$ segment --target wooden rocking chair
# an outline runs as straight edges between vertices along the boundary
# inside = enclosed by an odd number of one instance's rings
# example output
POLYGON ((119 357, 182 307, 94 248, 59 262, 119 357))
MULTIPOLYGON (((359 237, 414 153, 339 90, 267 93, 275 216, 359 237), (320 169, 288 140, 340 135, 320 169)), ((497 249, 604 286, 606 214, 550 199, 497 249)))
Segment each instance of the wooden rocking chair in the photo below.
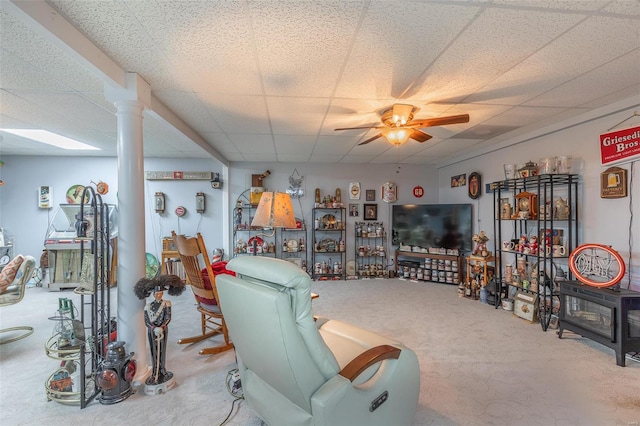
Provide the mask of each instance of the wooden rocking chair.
POLYGON ((219 346, 211 347, 200 350, 200 355, 210 355, 223 352, 234 347, 230 341, 226 324, 219 306, 219 300, 213 272, 204 241, 200 233, 193 237, 188 238, 182 235, 178 235, 172 230, 172 236, 187 277, 187 283, 191 288, 197 303, 197 310, 201 315, 201 335, 180 339, 177 344, 189 344, 201 341, 221 333, 224 338, 224 344, 219 346), (210 284, 208 289, 201 271, 205 267, 210 284))

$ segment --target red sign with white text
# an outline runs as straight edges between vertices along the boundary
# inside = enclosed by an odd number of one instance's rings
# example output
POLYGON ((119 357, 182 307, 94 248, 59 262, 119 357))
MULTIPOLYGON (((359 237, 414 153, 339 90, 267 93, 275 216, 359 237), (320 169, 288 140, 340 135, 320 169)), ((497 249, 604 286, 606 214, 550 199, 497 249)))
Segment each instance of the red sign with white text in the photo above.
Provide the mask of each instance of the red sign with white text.
POLYGON ((618 131, 607 133, 600 135, 600 139, 601 161, 602 165, 606 165, 616 163, 630 161, 636 157, 640 157, 640 126, 638 126, 618 131))
POLYGON ((419 186, 415 186, 413 189, 413 194, 416 198, 420 198, 424 195, 424 191, 423 187, 419 186))

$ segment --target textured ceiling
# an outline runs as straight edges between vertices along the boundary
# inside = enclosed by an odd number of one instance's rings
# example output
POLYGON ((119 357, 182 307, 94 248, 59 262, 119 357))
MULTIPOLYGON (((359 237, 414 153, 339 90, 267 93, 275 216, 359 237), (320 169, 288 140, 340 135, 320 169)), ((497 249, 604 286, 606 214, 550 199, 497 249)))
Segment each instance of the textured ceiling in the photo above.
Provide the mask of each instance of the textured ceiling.
MULTIPOLYGON (((105 84, 112 85, 114 76, 133 71, 149 84, 153 100, 144 120, 144 152, 147 157, 200 157, 211 155, 224 162, 245 161, 441 164, 455 158, 610 103, 640 95, 640 0, 540 0, 396 1, 225 1, 77 0, 23 1, 0 0, 0 128, 44 128, 99 147, 101 151, 78 151, 71 155, 116 155, 116 109, 104 96, 105 84), (422 129, 434 137, 423 144, 412 140, 397 148, 380 139, 361 147, 358 143, 376 134, 376 130, 333 131, 337 128, 379 124, 380 112, 397 102, 415 104, 417 119, 469 113, 470 123, 422 129)), ((0 132, 0 155, 70 155, 68 152, 0 132)))

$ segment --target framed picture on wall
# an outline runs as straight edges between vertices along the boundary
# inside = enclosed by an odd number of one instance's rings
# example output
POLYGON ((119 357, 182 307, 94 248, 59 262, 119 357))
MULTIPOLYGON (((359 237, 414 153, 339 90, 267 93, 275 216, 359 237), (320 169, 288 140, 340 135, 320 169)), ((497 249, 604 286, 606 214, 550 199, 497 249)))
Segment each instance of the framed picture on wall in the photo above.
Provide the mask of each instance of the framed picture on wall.
POLYGON ((459 174, 461 175, 456 175, 451 177, 451 187, 457 187, 466 186, 466 174, 459 174))
POLYGON ((349 216, 352 217, 358 217, 359 215, 359 205, 357 204, 349 204, 349 216))
POLYGON ((364 219, 367 220, 377 220, 377 204, 364 204, 364 219))
POLYGON ((375 201, 375 189, 367 189, 365 195, 366 193, 366 201, 375 201))

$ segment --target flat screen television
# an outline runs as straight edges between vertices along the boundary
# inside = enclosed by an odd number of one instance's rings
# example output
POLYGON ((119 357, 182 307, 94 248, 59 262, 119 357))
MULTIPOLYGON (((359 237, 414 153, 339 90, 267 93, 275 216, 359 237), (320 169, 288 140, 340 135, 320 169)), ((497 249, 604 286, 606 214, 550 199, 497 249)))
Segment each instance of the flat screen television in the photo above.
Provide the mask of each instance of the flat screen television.
POLYGON ((471 251, 472 243, 472 204, 407 204, 405 205, 393 205, 392 216, 392 244, 397 245, 403 245, 418 246, 426 248, 435 247, 441 247, 449 249, 458 249, 464 251, 471 251))

